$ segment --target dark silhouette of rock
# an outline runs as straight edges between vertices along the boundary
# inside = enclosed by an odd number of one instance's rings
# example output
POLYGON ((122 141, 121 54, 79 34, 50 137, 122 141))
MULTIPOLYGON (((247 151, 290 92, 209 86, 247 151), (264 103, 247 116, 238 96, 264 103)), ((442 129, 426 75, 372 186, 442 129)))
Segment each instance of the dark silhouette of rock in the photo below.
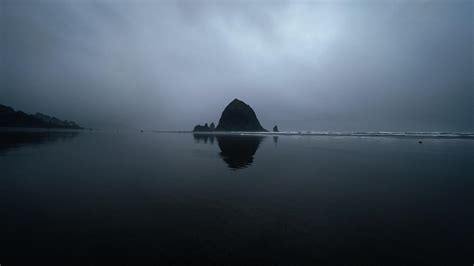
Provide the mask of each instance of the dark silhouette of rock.
POLYGON ((207 123, 204 126, 200 125, 196 125, 193 130, 195 132, 209 132, 211 131, 207 123))
POLYGON ((8 106, 0 105, 0 127, 21 127, 44 128, 53 128, 76 129, 83 129, 73 121, 64 120, 64 121, 57 118, 46 115, 39 113, 37 113, 34 115, 27 114, 21 111, 16 111, 12 108, 8 106))
POLYGON ((243 102, 235 98, 231 103, 229 103, 222 113, 217 128, 213 122, 212 122, 209 127, 207 123, 203 126, 199 124, 194 127, 193 131, 196 132, 225 131, 243 131, 262 132, 266 132, 267 130, 263 128, 258 120, 256 115, 254 111, 250 106, 243 102))
POLYGON ((51 125, 56 125, 57 127, 66 128, 81 128, 74 122, 66 120, 62 121, 55 117, 51 117, 47 115, 45 115, 41 113, 37 113, 33 116, 51 125))
POLYGON ((200 125, 196 125, 193 130, 195 132, 208 132, 213 131, 215 130, 215 126, 213 122, 212 124, 211 122, 210 127, 206 122, 204 126, 200 125))
POLYGON ((256 115, 254 111, 250 106, 243 102, 235 98, 224 110, 219 121, 218 125, 215 130, 218 131, 268 131, 263 128, 258 120, 256 115))
POLYGON ((279 130, 276 124, 273 128, 273 132, 279 132, 279 130))

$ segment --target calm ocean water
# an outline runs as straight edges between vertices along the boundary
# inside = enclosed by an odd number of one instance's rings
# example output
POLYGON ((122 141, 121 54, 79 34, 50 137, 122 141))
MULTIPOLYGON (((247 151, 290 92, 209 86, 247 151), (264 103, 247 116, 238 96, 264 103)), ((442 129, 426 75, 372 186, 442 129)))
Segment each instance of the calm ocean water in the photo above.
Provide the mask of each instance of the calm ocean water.
POLYGON ((44 132, 0 133, 0 226, 0 263, 7 266, 9 262, 32 262, 46 264, 66 258, 69 262, 99 260, 133 264, 139 261, 205 263, 310 264, 414 264, 473 265, 474 258, 474 139, 446 138, 331 136, 211 136, 180 133, 74 131, 58 133, 44 132))

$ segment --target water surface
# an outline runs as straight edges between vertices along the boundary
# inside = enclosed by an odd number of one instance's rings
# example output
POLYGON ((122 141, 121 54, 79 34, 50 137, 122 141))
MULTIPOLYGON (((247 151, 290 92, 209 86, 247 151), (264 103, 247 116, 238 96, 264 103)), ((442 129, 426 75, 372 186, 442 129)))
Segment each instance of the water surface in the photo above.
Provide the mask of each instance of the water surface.
POLYGON ((121 256, 120 263, 133 262, 151 257, 156 261, 206 263, 241 262, 292 264, 468 264, 473 264, 474 216, 474 140, 459 138, 424 138, 408 137, 398 138, 379 136, 329 136, 195 135, 188 133, 118 132, 83 131, 79 133, 42 131, 24 133, 0 132, 0 159, 1 225, 0 257, 6 260, 52 260, 64 257, 100 257, 105 260, 112 260, 111 256, 121 256))

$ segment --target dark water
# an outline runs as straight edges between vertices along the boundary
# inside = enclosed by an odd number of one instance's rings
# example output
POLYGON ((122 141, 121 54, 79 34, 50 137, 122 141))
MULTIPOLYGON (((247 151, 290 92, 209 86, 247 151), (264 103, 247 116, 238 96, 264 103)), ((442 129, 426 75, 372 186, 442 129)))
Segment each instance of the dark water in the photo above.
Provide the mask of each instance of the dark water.
POLYGON ((472 265, 474 258, 474 140, 425 138, 421 144, 414 138, 307 136, 215 136, 137 132, 112 132, 46 133, 0 133, 0 224, 0 263, 51 264, 62 259, 82 265, 97 265, 113 261, 122 264, 134 265, 139 262, 205 264, 247 263, 295 265, 308 264, 385 265, 427 264, 452 265, 472 265))

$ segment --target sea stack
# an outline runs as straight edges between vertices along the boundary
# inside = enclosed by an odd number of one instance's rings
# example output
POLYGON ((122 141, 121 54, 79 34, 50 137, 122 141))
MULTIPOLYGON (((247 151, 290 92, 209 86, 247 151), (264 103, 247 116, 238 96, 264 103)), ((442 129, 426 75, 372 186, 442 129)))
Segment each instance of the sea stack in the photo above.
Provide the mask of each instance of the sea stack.
POLYGON ((258 120, 256 115, 253 109, 248 105, 242 101, 235 99, 227 105, 222 114, 217 127, 214 129, 217 131, 253 131, 251 132, 268 131, 263 128, 258 120))
POLYGON ((273 128, 273 132, 279 132, 279 130, 276 124, 273 128))

